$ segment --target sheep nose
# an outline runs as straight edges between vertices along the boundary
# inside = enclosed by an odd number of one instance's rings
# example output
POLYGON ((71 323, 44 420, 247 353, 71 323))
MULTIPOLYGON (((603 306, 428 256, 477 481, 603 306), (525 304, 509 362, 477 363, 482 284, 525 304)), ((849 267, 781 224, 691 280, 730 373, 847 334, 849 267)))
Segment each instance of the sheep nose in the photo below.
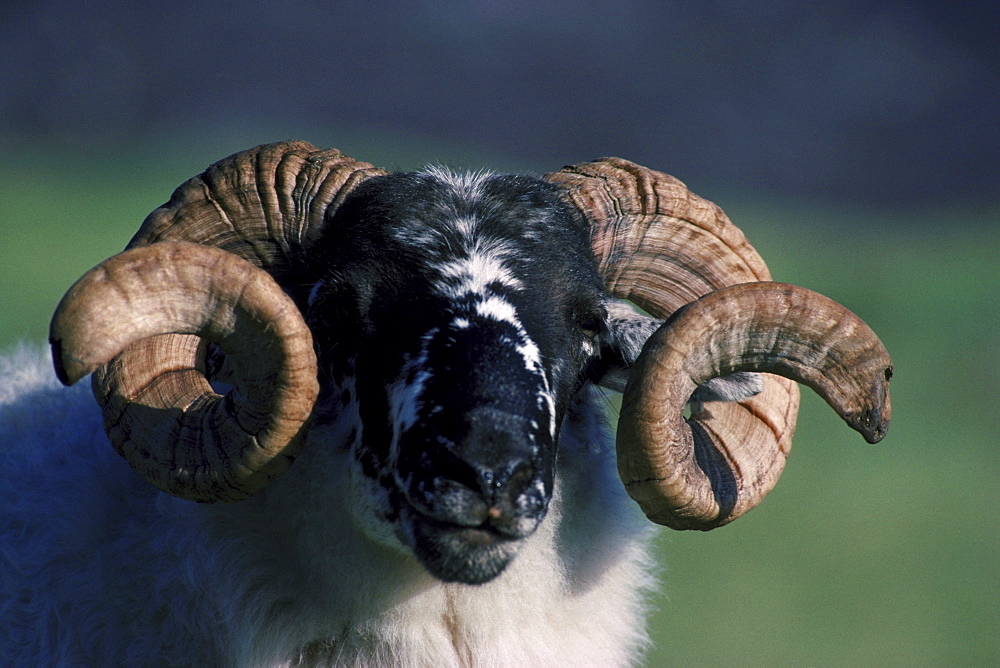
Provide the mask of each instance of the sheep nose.
POLYGON ((469 466, 474 477, 469 486, 479 491, 485 501, 491 504, 500 503, 506 498, 519 495, 535 478, 535 467, 532 462, 535 454, 524 434, 490 426, 473 426, 460 448, 460 457, 469 466))
POLYGON ((538 480, 535 467, 524 457, 507 458, 501 463, 486 464, 468 460, 446 451, 439 451, 434 457, 434 468, 403 477, 409 484, 402 486, 409 503, 422 514, 441 521, 461 526, 474 527, 489 525, 501 533, 517 537, 529 534, 548 508, 545 488, 538 480))
POLYGON ((453 481, 461 484, 479 498, 474 502, 476 518, 482 523, 488 523, 501 532, 518 534, 525 526, 525 522, 540 515, 546 506, 543 486, 540 482, 537 468, 538 450, 534 442, 537 437, 527 429, 527 422, 519 418, 487 410, 470 414, 470 427, 462 443, 454 449, 461 464, 454 471, 453 481))
POLYGON ((471 431, 466 438, 443 455, 439 461, 440 467, 433 473, 464 493, 478 498, 490 508, 498 508, 505 511, 514 504, 519 496, 529 489, 535 478, 536 469, 532 461, 534 452, 522 446, 518 437, 502 430, 478 428, 471 431))
POLYGON ((500 513, 509 513, 516 505, 518 500, 525 492, 529 490, 534 480, 534 466, 528 461, 521 459, 515 459, 507 462, 499 468, 480 468, 473 466, 475 481, 478 485, 478 492, 490 510, 490 517, 496 518, 500 513))
POLYGON ((530 532, 545 513, 549 486, 544 484, 536 435, 526 429, 528 422, 518 417, 488 411, 472 412, 460 436, 444 444, 440 442, 419 444, 410 442, 405 449, 406 455, 400 462, 402 488, 409 502, 424 515, 460 526, 490 525, 499 532, 513 536, 523 536, 530 532))
POLYGON ((536 483, 535 468, 527 458, 515 456, 498 461, 494 455, 489 465, 465 460, 448 472, 451 494, 444 498, 439 498, 437 506, 431 513, 441 519, 462 525, 471 526, 489 525, 503 534, 519 537, 531 533, 546 506, 542 485, 536 483))

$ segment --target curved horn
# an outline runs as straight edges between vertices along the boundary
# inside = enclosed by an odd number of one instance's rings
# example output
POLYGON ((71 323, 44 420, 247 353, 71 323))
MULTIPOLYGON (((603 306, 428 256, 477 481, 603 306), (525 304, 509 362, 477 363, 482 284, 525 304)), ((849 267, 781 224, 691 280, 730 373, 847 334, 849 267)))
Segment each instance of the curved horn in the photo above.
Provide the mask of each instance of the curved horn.
POLYGON ((709 529, 726 524, 758 504, 775 483, 783 467, 784 455, 753 434, 761 429, 753 417, 718 402, 685 419, 682 412, 696 386, 712 378, 740 371, 768 371, 803 383, 815 389, 840 416, 872 444, 884 437, 891 414, 888 384, 892 374, 891 359, 876 335, 858 317, 832 300, 803 288, 779 283, 760 282, 733 286, 710 293, 676 312, 647 342, 626 388, 618 431, 619 470, 628 490, 651 520, 678 529, 709 529))
POLYGON ((733 225, 718 206, 690 192, 682 182, 670 176, 618 158, 605 159, 568 167, 544 177, 563 186, 570 200, 591 224, 591 244, 607 288, 615 296, 630 300, 658 317, 665 317, 682 306, 713 290, 737 283, 771 279, 767 267, 739 229, 733 225))
MULTIPOLYGON (((203 411, 198 398, 208 390, 205 375, 207 345, 200 334, 168 327, 163 320, 156 333, 136 328, 150 338, 128 335, 128 344, 108 363, 97 368, 93 382, 95 395, 104 410, 105 426, 117 449, 153 484, 175 495, 201 501, 229 501, 247 497, 287 467, 290 450, 278 458, 277 435, 263 450, 270 454, 259 456, 245 446, 245 435, 228 427, 215 429, 212 424, 226 424, 221 415, 239 401, 248 401, 238 420, 251 433, 269 420, 286 421, 280 411, 272 418, 259 412, 266 406, 278 409, 281 404, 243 397, 254 382, 203 411), (202 417, 167 418, 161 423, 148 416, 155 412, 167 416, 176 412, 202 417), (217 442, 221 434, 231 434, 232 442, 217 442)), ((168 202, 151 213, 128 245, 129 250, 176 240, 218 248, 243 262, 245 273, 259 266, 292 296, 301 288, 296 278, 310 245, 322 236, 325 225, 353 187, 367 178, 386 173, 334 150, 319 150, 304 141, 264 145, 226 157, 177 188, 168 202)), ((63 317, 58 332, 53 323, 54 355, 81 348, 70 342, 95 340, 75 332, 84 319, 63 317)), ((85 319, 111 318, 100 327, 116 327, 115 318, 127 319, 121 332, 132 331, 143 318, 142 314, 95 309, 85 319)), ((270 371, 234 369, 236 377, 274 377, 283 373, 278 366, 270 371)), ((227 368, 248 358, 237 343, 223 346, 229 356, 227 368)), ((295 368, 316 367, 311 344, 300 360, 287 362, 295 368)), ((166 303, 195 298, 191 291, 174 293, 158 292, 166 303)), ((155 255, 161 261, 185 260, 190 251, 155 255)), ((260 322, 264 331, 284 331, 288 323, 260 322)), ((149 274, 189 271, 162 267, 149 274)), ((226 318, 225 311, 212 307, 215 315, 226 318)), ((286 435, 297 431, 289 427, 278 431, 286 435)), ((293 319, 284 309, 279 318, 293 319)), ((297 443, 293 437, 288 445, 293 451, 297 443)), ((229 278, 241 272, 227 269, 229 278)), ((216 325, 204 324, 203 333, 216 325)), ((135 285, 150 283, 140 278, 135 285)))
MULTIPOLYGON (((591 242, 608 290, 617 297, 630 300, 661 319, 710 292, 734 284, 770 280, 770 274, 763 260, 718 206, 690 192, 682 182, 670 176, 618 158, 609 158, 567 167, 545 177, 564 187, 570 201, 591 224, 591 242)), ((763 392, 742 402, 713 404, 711 414, 702 415, 699 424, 716 433, 726 435, 725 448, 734 453, 762 454, 762 464, 746 469, 742 486, 755 491, 755 504, 774 486, 790 451, 799 402, 799 387, 790 379, 764 373, 765 385, 763 392)), ((713 516, 702 517, 700 528, 711 528, 734 518, 730 514, 724 522, 713 516)), ((673 491, 682 495, 689 494, 676 486, 673 491)), ((657 388, 651 388, 651 399, 658 396, 657 388)), ((629 447, 619 440, 619 447, 629 447)))
POLYGON ((50 334, 59 379, 70 384, 108 361, 122 349, 130 349, 129 364, 145 361, 128 372, 116 368, 107 375, 116 379, 115 390, 104 397, 105 426, 115 447, 135 468, 160 489, 190 499, 202 501, 235 500, 249 496, 287 468, 298 449, 302 427, 309 418, 319 388, 311 334, 295 305, 267 273, 222 250, 185 243, 168 242, 122 252, 89 271, 70 289, 56 310, 50 334), (165 332, 192 334, 219 345, 234 360, 235 387, 224 396, 216 394, 206 380, 195 347, 163 355, 154 336, 165 332))
POLYGON ((330 218, 353 188, 364 180, 387 172, 346 156, 336 149, 321 150, 302 140, 263 145, 234 154, 211 165, 200 175, 188 180, 176 189, 168 202, 151 213, 128 244, 129 248, 165 241, 184 241, 221 248, 270 272, 286 290, 295 286, 284 285, 286 275, 294 271, 312 244, 321 236, 330 218))

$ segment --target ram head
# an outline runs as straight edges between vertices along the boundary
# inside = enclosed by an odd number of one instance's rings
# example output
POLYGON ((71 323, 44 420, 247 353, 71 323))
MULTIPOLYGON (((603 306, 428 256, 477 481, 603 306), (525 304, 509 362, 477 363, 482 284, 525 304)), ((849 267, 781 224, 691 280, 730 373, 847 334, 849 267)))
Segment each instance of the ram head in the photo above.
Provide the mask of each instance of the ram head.
POLYGON ((576 395, 593 382, 624 390, 617 440, 619 472, 626 489, 652 521, 679 529, 709 529, 728 523, 759 503, 778 480, 791 445, 799 399, 796 380, 811 387, 871 443, 881 439, 889 422, 891 361, 878 339, 862 321, 838 304, 802 288, 773 282, 763 261, 721 210, 669 176, 613 157, 573 166, 540 177, 451 173, 441 168, 396 175, 300 141, 260 146, 222 160, 179 187, 168 203, 151 213, 126 249, 89 272, 66 294, 53 320, 51 340, 58 376, 69 384, 94 371, 93 386, 111 442, 141 475, 162 491, 199 502, 237 502, 257 493, 288 469, 302 448, 349 448, 359 509, 373 533, 403 544, 440 579, 476 583, 496 577, 544 518, 552 495, 560 429, 576 395))

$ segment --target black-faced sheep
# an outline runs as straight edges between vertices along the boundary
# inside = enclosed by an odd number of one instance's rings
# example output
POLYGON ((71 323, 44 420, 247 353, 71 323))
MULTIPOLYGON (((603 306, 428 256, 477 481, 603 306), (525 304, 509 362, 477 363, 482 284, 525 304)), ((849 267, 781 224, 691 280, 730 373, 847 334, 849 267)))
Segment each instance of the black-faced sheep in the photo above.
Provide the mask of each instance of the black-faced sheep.
POLYGON ((793 378, 813 387, 870 441, 881 439, 888 422, 888 356, 870 329, 842 307, 801 288, 771 282, 763 262, 721 211, 667 176, 615 158, 579 165, 540 178, 442 170, 392 174, 298 141, 264 146, 229 157, 178 188, 171 200, 149 216, 127 249, 88 273, 67 293, 52 322, 52 345, 58 376, 69 384, 90 373, 104 420, 80 388, 60 389, 35 353, 2 359, 2 507, 0 517, 0 663, 16 665, 268 665, 455 666, 626 665, 637 660, 646 641, 643 598, 652 584, 649 528, 629 494, 653 521, 677 528, 707 529, 729 522, 759 502, 780 475, 794 426, 798 395, 793 378), (625 391, 615 454, 597 384, 625 391), (639 315, 624 299, 654 315, 639 315))

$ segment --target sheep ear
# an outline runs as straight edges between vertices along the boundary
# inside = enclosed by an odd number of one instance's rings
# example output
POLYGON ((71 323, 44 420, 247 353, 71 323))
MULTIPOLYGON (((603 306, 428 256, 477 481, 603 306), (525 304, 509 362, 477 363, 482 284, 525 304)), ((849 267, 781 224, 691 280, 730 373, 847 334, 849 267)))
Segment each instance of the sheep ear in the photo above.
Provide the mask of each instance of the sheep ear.
POLYGON ((601 336, 598 359, 594 360, 591 376, 595 383, 614 391, 623 392, 629 376, 629 370, 638 357, 646 340, 662 325, 661 321, 639 313, 628 303, 617 300, 610 300, 606 305, 608 314, 607 327, 601 336))
MULTIPOLYGON (((625 301, 614 300, 607 303, 608 317, 608 328, 602 337, 600 357, 595 363, 592 377, 597 384, 614 391, 624 392, 632 367, 647 340, 664 322, 638 312, 625 301)), ((760 393, 764 386, 763 378, 759 373, 740 372, 712 379, 697 387, 691 398, 690 402, 727 401, 740 401, 760 393)))

